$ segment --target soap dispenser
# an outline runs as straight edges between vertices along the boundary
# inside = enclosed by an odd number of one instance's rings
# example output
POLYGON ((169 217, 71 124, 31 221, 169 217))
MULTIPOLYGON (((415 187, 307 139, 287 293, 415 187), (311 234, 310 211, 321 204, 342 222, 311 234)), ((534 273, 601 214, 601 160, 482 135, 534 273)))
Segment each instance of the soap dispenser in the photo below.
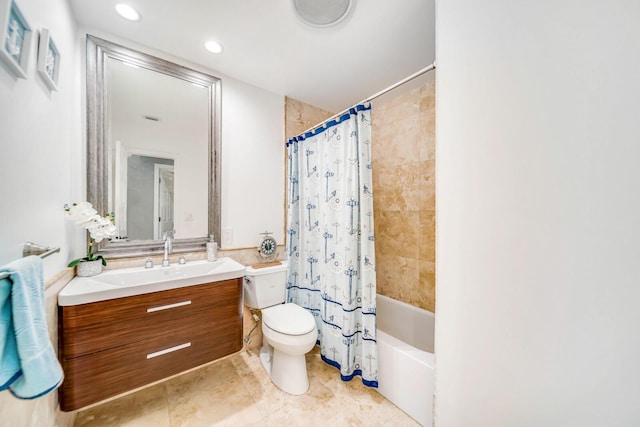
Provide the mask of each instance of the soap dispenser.
POLYGON ((217 244, 214 239, 214 235, 210 235, 210 241, 206 244, 207 254, 207 261, 209 262, 213 262, 217 260, 217 244))

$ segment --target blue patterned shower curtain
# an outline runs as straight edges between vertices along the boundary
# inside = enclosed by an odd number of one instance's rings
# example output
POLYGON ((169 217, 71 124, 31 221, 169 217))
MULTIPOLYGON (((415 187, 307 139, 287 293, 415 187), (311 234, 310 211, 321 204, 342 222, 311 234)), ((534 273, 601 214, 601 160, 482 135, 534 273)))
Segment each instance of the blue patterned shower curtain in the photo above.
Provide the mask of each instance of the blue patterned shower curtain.
POLYGON ((365 385, 377 387, 378 367, 376 337, 376 291, 371 158, 371 106, 357 105, 341 116, 324 124, 321 128, 287 141, 288 167, 287 252, 289 265, 287 292, 287 300, 305 308, 313 314, 318 328, 318 339, 323 360, 339 369, 343 380, 347 381, 360 374, 365 385))

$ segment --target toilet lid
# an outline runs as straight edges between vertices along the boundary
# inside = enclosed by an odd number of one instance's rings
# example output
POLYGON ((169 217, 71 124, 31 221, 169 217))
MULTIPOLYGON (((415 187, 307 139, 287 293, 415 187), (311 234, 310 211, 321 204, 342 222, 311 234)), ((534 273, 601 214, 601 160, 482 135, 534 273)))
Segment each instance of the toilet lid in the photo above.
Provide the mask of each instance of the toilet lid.
POLYGON ((262 310, 263 319, 263 323, 273 330, 280 333, 290 335, 302 335, 311 332, 316 326, 314 318, 307 310, 293 303, 287 303, 278 305, 262 310))

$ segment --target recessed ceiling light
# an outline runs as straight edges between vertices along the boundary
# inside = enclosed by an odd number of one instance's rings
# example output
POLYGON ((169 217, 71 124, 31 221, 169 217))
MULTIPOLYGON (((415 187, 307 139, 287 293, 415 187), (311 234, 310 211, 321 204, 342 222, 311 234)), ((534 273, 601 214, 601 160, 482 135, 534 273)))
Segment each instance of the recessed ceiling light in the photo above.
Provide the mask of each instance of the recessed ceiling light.
POLYGON ((223 49, 220 43, 219 43, 215 41, 209 41, 205 43, 205 47, 209 52, 214 53, 221 53, 223 49))
POLYGON ((141 17, 139 13, 132 6, 122 3, 115 5, 116 12, 124 18, 131 21, 138 21, 141 17))

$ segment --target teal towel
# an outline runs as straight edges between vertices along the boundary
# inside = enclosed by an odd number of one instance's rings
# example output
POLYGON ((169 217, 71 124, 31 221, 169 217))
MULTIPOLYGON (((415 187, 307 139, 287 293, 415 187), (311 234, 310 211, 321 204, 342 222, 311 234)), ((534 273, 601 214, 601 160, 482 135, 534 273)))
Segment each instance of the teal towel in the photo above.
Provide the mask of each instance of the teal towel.
POLYGON ((48 393, 59 386, 63 378, 63 373, 50 340, 46 321, 45 300, 42 260, 36 256, 29 256, 0 268, 0 272, 7 272, 10 277, 0 280, 0 390, 9 389, 14 396, 23 399, 33 399, 48 393))

